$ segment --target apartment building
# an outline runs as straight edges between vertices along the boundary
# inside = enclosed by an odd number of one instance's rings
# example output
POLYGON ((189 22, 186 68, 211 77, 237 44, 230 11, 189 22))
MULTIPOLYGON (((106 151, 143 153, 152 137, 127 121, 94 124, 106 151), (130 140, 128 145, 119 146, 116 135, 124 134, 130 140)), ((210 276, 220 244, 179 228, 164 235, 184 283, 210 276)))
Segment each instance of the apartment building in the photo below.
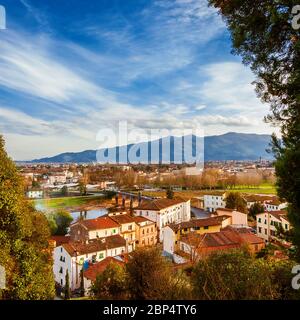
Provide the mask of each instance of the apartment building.
POLYGON ((257 235, 263 239, 267 242, 271 241, 272 239, 276 238, 277 229, 280 225, 282 227, 284 231, 289 231, 291 228, 290 222, 289 222, 287 217, 287 213, 284 209, 279 211, 272 211, 266 212, 259 214, 256 215, 257 229, 257 235))
POLYGON ((167 225, 173 223, 178 223, 190 220, 191 216, 190 200, 186 201, 182 199, 171 199, 164 198, 148 201, 143 201, 139 206, 134 209, 136 216, 142 216, 156 223, 159 233, 159 240, 163 242, 163 228, 167 225))

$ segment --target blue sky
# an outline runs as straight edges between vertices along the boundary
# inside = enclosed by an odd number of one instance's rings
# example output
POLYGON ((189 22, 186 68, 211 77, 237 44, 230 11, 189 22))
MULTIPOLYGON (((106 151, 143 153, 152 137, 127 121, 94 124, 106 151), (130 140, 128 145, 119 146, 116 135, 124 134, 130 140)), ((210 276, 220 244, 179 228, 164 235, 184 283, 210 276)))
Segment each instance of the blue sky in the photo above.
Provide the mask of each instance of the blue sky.
POLYGON ((270 133, 275 130, 263 122, 263 116, 269 112, 269 106, 263 104, 256 98, 252 82, 254 77, 249 69, 242 65, 240 58, 232 55, 230 37, 221 18, 213 8, 207 8, 207 0, 91 0, 87 1, 77 0, 0 0, 0 4, 6 8, 7 20, 7 30, 0 30, 0 132, 4 135, 9 154, 18 161, 53 155, 67 151, 79 151, 98 148, 96 137, 98 130, 114 124, 120 120, 127 120, 133 128, 163 128, 175 130, 183 127, 199 125, 203 128, 205 135, 222 134, 230 131, 252 133, 270 133))

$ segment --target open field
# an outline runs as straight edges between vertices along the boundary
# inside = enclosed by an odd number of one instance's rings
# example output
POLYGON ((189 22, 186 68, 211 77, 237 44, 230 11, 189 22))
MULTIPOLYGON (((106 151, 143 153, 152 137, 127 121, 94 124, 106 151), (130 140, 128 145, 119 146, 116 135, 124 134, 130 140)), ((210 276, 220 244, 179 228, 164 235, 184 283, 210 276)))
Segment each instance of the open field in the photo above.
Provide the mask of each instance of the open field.
MULTIPOLYGON (((232 189, 223 190, 219 190, 217 191, 239 192, 243 193, 262 194, 276 194, 276 190, 274 185, 269 184, 263 184, 258 187, 256 187, 250 188, 246 186, 239 186, 232 189)), ((174 195, 175 197, 177 196, 181 197, 185 199, 190 199, 194 197, 197 197, 202 196, 208 192, 215 191, 213 190, 184 190, 180 191, 174 191, 174 195)), ((165 197, 166 195, 166 191, 144 191, 143 190, 142 195, 152 197, 165 197)))
POLYGON ((97 196, 91 195, 93 196, 84 196, 70 197, 54 198, 40 199, 36 200, 32 200, 35 204, 37 208, 37 209, 44 210, 42 209, 51 210, 64 209, 72 211, 76 211, 81 209, 90 207, 103 206, 107 200, 102 196, 97 196))

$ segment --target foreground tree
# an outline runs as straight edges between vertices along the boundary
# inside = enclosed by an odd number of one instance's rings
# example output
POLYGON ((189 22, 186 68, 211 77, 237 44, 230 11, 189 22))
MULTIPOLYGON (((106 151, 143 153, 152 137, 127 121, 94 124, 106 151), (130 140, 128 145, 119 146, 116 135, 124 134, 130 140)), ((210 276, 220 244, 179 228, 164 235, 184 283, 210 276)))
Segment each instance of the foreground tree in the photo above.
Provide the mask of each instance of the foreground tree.
POLYGON ((265 300, 284 299, 300 299, 300 292, 291 288, 291 282, 293 275, 291 271, 296 262, 290 261, 276 261, 261 259, 256 259, 247 252, 240 250, 232 250, 227 252, 219 252, 212 255, 207 259, 199 261, 193 271, 191 279, 194 290, 194 298, 204 300, 244 300, 261 299, 265 300))
POLYGON ((128 295, 126 281, 126 274, 123 266, 121 266, 115 263, 111 262, 104 271, 97 276, 96 280, 91 289, 91 293, 94 298, 99 299, 108 299, 113 300, 126 299, 128 295))
POLYGON ((166 259, 162 256, 160 251, 156 248, 141 248, 132 253, 132 256, 126 266, 126 270, 128 275, 128 288, 131 298, 135 300, 164 299, 168 297, 170 289, 171 280, 171 276, 169 264, 166 259))
POLYGON ((22 180, 13 162, 7 155, 4 149, 4 140, 0 136, 0 264, 5 268, 6 274, 6 290, 0 290, 0 297, 7 299, 52 299, 54 296, 54 282, 52 270, 52 256, 48 241, 50 236, 50 232, 47 221, 44 215, 36 211, 24 198, 24 188, 22 180))
POLYGON ((238 192, 232 192, 228 193, 225 200, 226 204, 226 206, 224 207, 231 209, 235 209, 238 211, 245 213, 247 212, 247 206, 246 202, 238 192))
POLYGON ((281 137, 280 141, 273 134, 272 149, 276 159, 275 165, 277 180, 277 190, 280 197, 286 199, 290 204, 288 210, 289 218, 294 228, 294 242, 300 249, 300 125, 300 29, 296 30, 292 27, 292 8, 300 3, 296 0, 284 0, 280 1, 268 0, 254 0, 250 1, 238 0, 209 0, 210 4, 220 9, 220 12, 226 21, 232 36, 233 46, 233 53, 241 55, 245 64, 250 66, 256 77, 256 91, 261 100, 271 105, 271 112, 265 120, 281 127, 281 137))

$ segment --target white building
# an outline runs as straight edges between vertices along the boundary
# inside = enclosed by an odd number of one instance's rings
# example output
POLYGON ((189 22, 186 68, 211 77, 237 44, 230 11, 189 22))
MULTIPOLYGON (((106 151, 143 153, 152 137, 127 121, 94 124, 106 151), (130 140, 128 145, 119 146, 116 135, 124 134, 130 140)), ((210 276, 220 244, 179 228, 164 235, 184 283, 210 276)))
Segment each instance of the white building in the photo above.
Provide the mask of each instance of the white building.
POLYGON ((43 190, 30 190, 26 192, 26 197, 28 198, 35 199, 39 199, 43 198, 43 194, 44 194, 43 190))
POLYGON ((208 211, 213 212, 218 208, 225 208, 226 204, 225 200, 226 196, 226 193, 224 192, 219 192, 215 191, 217 192, 212 192, 204 195, 204 209, 208 211))
POLYGON ((167 225, 173 223, 178 223, 190 220, 191 216, 190 200, 186 201, 182 199, 170 199, 165 198, 161 199, 157 199, 149 201, 145 201, 140 204, 135 210, 135 214, 139 216, 143 216, 148 219, 156 223, 157 227, 159 231, 159 237, 160 241, 163 241, 163 228, 167 225))
POLYGON ((276 237, 277 226, 281 225, 284 231, 288 231, 291 227, 287 217, 287 212, 283 210, 279 211, 272 211, 266 212, 259 214, 256 215, 257 225, 257 235, 262 238, 266 241, 270 241, 272 238, 276 237))
POLYGON ((70 288, 72 291, 80 287, 80 273, 84 266, 104 260, 107 257, 113 257, 125 253, 126 245, 126 241, 119 235, 115 235, 109 237, 88 241, 86 243, 78 242, 71 242, 63 244, 54 249, 54 260, 53 269, 55 281, 62 286, 65 286, 66 276, 67 270, 69 274, 70 288))
POLYGON ((268 211, 279 211, 285 209, 287 207, 287 203, 285 202, 281 202, 278 200, 274 200, 270 201, 266 201, 264 205, 267 212, 268 211))

